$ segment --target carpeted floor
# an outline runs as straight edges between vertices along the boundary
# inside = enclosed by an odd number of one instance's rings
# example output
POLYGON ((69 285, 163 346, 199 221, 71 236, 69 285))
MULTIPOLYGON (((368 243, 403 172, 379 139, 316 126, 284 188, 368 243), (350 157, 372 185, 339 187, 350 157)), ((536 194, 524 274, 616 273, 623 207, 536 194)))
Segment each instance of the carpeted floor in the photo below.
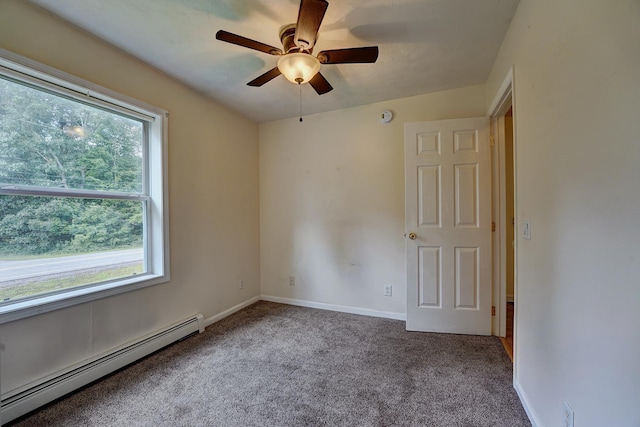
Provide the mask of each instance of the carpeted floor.
POLYGON ((205 332, 170 347, 18 421, 14 426, 397 426, 531 426, 512 386, 512 366, 498 338, 406 332, 404 322, 297 307, 265 302, 260 302, 209 327, 205 332))

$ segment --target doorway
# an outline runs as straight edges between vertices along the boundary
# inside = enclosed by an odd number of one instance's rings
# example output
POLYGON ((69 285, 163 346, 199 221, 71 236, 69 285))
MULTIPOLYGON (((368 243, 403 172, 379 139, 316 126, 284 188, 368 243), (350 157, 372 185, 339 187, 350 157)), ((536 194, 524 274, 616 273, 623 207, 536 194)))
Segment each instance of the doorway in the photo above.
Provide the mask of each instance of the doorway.
POLYGON ((515 127, 514 126, 516 115, 513 98, 513 69, 511 69, 502 84, 488 112, 491 117, 491 129, 493 144, 492 150, 493 164, 493 220, 496 225, 493 234, 493 275, 494 283, 493 292, 496 311, 493 324, 493 334, 500 337, 510 358, 513 362, 517 354, 517 231, 516 154, 517 147, 515 127))
POLYGON ((511 106, 504 116, 504 134, 505 172, 506 226, 506 306, 503 310, 506 315, 506 329, 505 336, 501 338, 506 351, 513 362, 513 335, 515 296, 514 295, 514 265, 515 231, 514 180, 513 157, 513 108, 511 106))

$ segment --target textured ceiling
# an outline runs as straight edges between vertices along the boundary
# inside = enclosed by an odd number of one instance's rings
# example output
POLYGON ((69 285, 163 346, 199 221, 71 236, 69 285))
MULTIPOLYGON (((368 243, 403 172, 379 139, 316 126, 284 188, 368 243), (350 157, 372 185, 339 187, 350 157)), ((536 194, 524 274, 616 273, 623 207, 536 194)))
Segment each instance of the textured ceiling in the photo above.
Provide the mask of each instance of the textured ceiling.
MULTIPOLYGON (((376 64, 323 65, 321 71, 335 89, 319 97, 308 84, 302 87, 303 112, 308 114, 484 83, 489 73, 519 0, 330 0, 314 51, 352 47, 378 45, 381 50, 376 64)), ((279 30, 282 25, 296 22, 299 0, 30 0, 38 5, 175 77, 200 92, 258 122, 294 117, 299 113, 298 88, 281 76, 260 87, 250 87, 245 84, 276 65, 277 57, 215 40, 215 34, 220 28, 280 48, 279 30)))

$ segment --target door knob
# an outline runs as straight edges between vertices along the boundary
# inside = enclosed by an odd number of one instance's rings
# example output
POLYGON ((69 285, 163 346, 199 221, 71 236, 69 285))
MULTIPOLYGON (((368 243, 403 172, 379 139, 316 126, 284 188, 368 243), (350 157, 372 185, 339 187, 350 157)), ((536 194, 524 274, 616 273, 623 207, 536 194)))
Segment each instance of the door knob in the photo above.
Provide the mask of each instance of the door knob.
POLYGON ((412 232, 408 233, 408 238, 411 240, 415 240, 417 237, 416 233, 412 232))

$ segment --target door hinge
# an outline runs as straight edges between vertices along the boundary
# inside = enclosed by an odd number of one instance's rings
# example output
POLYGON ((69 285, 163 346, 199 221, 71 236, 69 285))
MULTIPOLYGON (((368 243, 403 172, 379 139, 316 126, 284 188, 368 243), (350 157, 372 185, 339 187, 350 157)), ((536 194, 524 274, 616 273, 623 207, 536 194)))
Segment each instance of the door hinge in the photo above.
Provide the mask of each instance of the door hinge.
POLYGON ((496 224, 497 223, 493 222, 491 224, 491 231, 494 232, 496 231, 496 224))
POLYGON ((495 139, 494 135, 490 135, 490 146, 494 146, 495 144, 495 139))
POLYGON ((497 315, 496 314, 495 306, 492 306, 491 309, 491 315, 493 316, 497 315))

